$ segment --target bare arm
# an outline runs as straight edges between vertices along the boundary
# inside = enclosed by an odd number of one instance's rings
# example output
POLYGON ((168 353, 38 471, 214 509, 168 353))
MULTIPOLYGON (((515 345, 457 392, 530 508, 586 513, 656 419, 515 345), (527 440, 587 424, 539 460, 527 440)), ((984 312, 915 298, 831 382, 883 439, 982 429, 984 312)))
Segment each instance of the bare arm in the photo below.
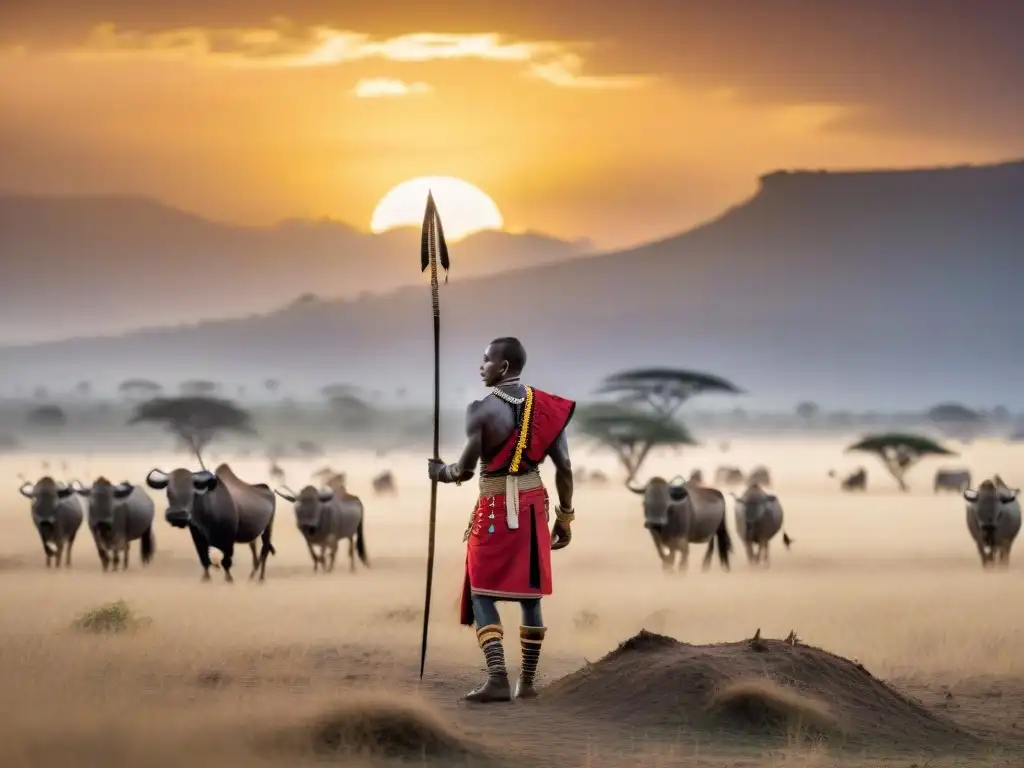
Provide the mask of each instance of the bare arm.
POLYGON ((484 411, 482 401, 475 401, 468 406, 466 416, 466 444, 458 461, 447 466, 447 475, 455 482, 461 482, 469 480, 474 476, 475 468, 481 457, 483 445, 484 411))
POLYGON ((572 510, 574 483, 567 438, 564 430, 549 450, 548 455, 551 459, 555 467, 555 484, 560 508, 566 511, 572 510))

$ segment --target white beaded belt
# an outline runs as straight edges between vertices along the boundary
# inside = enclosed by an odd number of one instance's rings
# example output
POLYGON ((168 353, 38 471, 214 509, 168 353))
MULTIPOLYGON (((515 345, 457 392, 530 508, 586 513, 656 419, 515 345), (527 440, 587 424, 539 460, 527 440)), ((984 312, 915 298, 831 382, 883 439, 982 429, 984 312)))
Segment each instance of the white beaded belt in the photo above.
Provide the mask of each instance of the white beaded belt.
POLYGON ((480 476, 479 481, 480 497, 486 497, 504 494, 506 498, 506 521, 509 529, 517 529, 519 525, 519 493, 544 487, 539 471, 534 470, 523 475, 485 476, 480 476))

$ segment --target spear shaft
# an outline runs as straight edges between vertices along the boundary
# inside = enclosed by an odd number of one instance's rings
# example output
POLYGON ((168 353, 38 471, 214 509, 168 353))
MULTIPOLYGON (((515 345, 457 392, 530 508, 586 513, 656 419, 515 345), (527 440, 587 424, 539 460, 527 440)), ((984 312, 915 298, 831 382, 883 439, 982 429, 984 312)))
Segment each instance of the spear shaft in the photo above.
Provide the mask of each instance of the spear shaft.
MULTIPOLYGON (((439 460, 440 392, 440 322, 438 261, 447 274, 449 266, 449 257, 441 223, 432 194, 428 194, 421 238, 421 271, 430 270, 430 278, 433 318, 434 381, 433 434, 433 459, 439 460)), ((435 552, 437 497, 437 479, 431 481, 427 566, 424 612, 421 646, 420 681, 423 677, 427 650, 435 552)))

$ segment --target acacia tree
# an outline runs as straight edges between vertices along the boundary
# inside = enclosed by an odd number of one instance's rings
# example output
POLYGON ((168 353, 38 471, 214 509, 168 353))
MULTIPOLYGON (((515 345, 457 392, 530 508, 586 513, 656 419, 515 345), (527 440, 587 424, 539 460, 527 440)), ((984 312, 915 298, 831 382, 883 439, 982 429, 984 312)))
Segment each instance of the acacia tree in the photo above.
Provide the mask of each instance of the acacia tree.
POLYGON ((320 392, 321 396, 329 401, 334 399, 352 397, 358 397, 360 392, 359 388, 353 385, 342 383, 335 383, 321 387, 320 392))
POLYGON ((327 397, 327 402, 331 412, 343 428, 356 431, 368 429, 377 421, 378 412, 374 407, 352 393, 340 393, 327 397))
POLYGON ((928 438, 919 435, 896 433, 887 433, 867 437, 847 448, 845 452, 861 452, 876 455, 899 485, 901 491, 905 492, 909 490, 904 478, 907 473, 923 458, 930 455, 955 456, 956 454, 928 438))
POLYGON ((811 401, 803 401, 798 403, 795 409, 796 416, 807 426, 818 419, 821 413, 820 408, 817 404, 811 401))
POLYGON ((66 425, 67 421, 67 416, 63 409, 56 405, 43 405, 31 409, 26 416, 26 424, 33 427, 62 427, 66 425))
POLYGON ((957 403, 944 403, 932 407, 926 414, 927 420, 946 436, 964 441, 968 441, 974 439, 982 427, 985 420, 981 413, 957 403))
POLYGON ((131 399, 142 398, 151 398, 155 397, 161 393, 163 388, 160 384, 149 379, 141 378, 133 378, 122 381, 117 390, 121 395, 131 399))
POLYGON ((600 404, 577 408, 574 424, 584 437, 613 451, 627 472, 627 484, 633 480, 652 449, 659 447, 674 447, 696 444, 686 428, 676 420, 618 404, 600 404))
POLYGON ((216 382, 204 379, 192 379, 182 382, 179 386, 179 391, 183 396, 200 397, 208 397, 217 393, 221 386, 216 382))
POLYGON ((256 431, 251 422, 250 414, 232 402, 224 399, 195 396, 191 397, 168 397, 155 398, 138 405, 128 424, 150 423, 159 424, 174 435, 194 453, 202 468, 206 469, 201 452, 222 432, 234 432, 247 435, 255 435, 256 431))
POLYGON ((673 416, 680 406, 695 395, 707 393, 742 394, 742 390, 726 379, 707 373, 680 369, 660 368, 648 368, 623 371, 607 377, 598 390, 599 394, 617 395, 623 404, 647 404, 657 415, 667 418, 673 416))

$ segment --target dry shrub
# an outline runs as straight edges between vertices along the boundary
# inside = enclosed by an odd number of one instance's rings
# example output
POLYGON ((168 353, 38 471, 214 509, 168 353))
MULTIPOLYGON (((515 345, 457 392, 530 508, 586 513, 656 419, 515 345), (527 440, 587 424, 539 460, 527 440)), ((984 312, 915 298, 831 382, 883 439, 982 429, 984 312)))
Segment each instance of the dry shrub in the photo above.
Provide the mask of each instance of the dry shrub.
POLYGON ((148 618, 136 615, 124 600, 119 600, 114 602, 102 605, 85 613, 73 622, 72 627, 79 630, 102 634, 121 633, 137 629, 150 623, 148 618))
POLYGON ((597 629, 600 623, 600 616, 595 612, 588 609, 583 609, 575 614, 573 618, 573 624, 578 631, 591 631, 597 629))
POLYGON ((398 608, 389 610, 383 613, 382 618, 388 622, 407 624, 411 624, 422 620, 423 613, 421 609, 408 606, 398 608))
POLYGON ((752 678, 735 681, 720 688, 713 696, 709 706, 710 710, 741 719, 747 724, 757 727, 771 726, 782 721, 790 732, 802 732, 806 730, 824 734, 839 730, 839 723, 827 704, 767 678, 752 678))
POLYGON ((487 756, 483 746, 467 738, 422 700, 409 696, 361 694, 352 699, 333 706, 327 711, 309 718, 303 723, 280 734, 279 745, 300 752, 311 751, 318 754, 345 755, 357 754, 402 759, 439 758, 449 760, 487 756))

